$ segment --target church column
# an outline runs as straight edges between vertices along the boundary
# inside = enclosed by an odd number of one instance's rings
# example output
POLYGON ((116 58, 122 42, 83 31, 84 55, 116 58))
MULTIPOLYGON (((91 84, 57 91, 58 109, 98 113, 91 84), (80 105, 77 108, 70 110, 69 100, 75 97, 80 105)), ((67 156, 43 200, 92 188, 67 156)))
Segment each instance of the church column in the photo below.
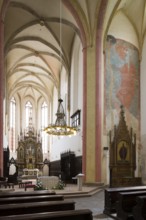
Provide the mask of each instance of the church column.
POLYGON ((87 71, 86 73, 87 69, 86 70, 87 62, 87 51, 85 47, 83 50, 83 110, 84 108, 83 115, 83 120, 82 135, 83 138, 82 143, 83 147, 82 145, 82 153, 83 151, 82 158, 82 171, 84 175, 84 180, 86 180, 86 174, 85 176, 86 172, 86 133, 87 129, 86 124, 86 101, 87 85, 87 71))
POLYGON ((83 125, 82 129, 83 143, 82 149, 83 147, 82 164, 82 171, 84 175, 84 180, 88 179, 90 182, 90 178, 86 178, 86 174, 88 177, 87 171, 87 169, 89 173, 90 173, 87 163, 88 156, 87 143, 87 106, 87 71, 88 73, 87 66, 87 50, 88 52, 86 45, 87 45, 87 41, 85 31, 82 23, 79 16, 80 12, 77 9, 75 5, 75 9, 73 6, 75 2, 68 0, 69 1, 63 0, 62 1, 63 3, 69 10, 73 15, 80 29, 81 36, 81 40, 83 47, 83 125))
POLYGON ((96 136, 95 129, 95 68, 96 64, 95 59, 95 43, 93 47, 90 44, 87 39, 88 33, 84 33, 87 31, 82 22, 80 14, 80 10, 78 10, 77 6, 73 1, 69 0, 70 1, 63 0, 63 2, 68 9, 70 10, 74 17, 79 27, 81 35, 81 39, 83 47, 83 125, 82 129, 83 135, 83 144, 82 149, 83 147, 82 166, 82 171, 85 176, 84 177, 84 181, 87 182, 95 182, 95 174, 96 168, 95 163, 96 159, 95 154, 96 153, 95 148, 95 134, 96 136), (88 44, 89 43, 89 46, 87 46, 88 44))
POLYGON ((80 30, 81 35, 81 39, 83 47, 83 130, 82 128, 83 136, 83 158, 82 162, 83 167, 82 171, 85 176, 84 181, 92 183, 101 181, 101 154, 102 142, 101 144, 102 136, 102 104, 103 106, 102 97, 102 73, 103 75, 102 66, 102 58, 103 25, 104 17, 106 6, 108 2, 107 0, 100 0, 100 6, 99 10, 95 16, 95 21, 97 24, 97 28, 95 36, 93 36, 93 45, 89 45, 91 44, 88 31, 84 25, 85 25, 82 19, 82 14, 80 17, 80 10, 78 10, 77 5, 72 3, 74 2, 70 0, 67 1, 63 0, 63 2, 71 12, 76 20, 77 23, 80 30))
POLYGON ((102 109, 103 104, 102 99, 103 101, 103 97, 102 97, 104 93, 102 93, 104 87, 103 86, 102 87, 103 83, 102 79, 104 74, 103 61, 102 59, 103 55, 103 43, 104 35, 103 37, 104 32, 103 25, 104 25, 104 21, 106 9, 108 2, 107 0, 102 0, 100 6, 98 16, 97 26, 96 33, 96 79, 96 97, 95 101, 96 105, 95 104, 96 111, 95 116, 96 130, 95 128, 96 133, 95 135, 96 139, 95 142, 96 140, 95 146, 96 144, 96 154, 95 152, 96 160, 96 164, 95 162, 96 170, 96 182, 97 182, 101 181, 102 175, 101 177, 101 172, 102 166, 101 168, 102 163, 101 158, 101 152, 103 147, 102 144, 102 117, 103 107, 102 109))
POLYGON ((85 173, 85 182, 88 183, 94 183, 95 181, 96 171, 96 167, 95 165, 96 161, 95 152, 96 154, 95 147, 95 135, 96 137, 95 128, 95 90, 95 78, 96 72, 95 65, 96 67, 95 58, 95 45, 83 49, 83 55, 84 59, 83 62, 84 70, 83 74, 84 82, 83 90, 84 88, 83 97, 83 109, 84 113, 83 118, 83 150, 84 148, 83 155, 83 165, 84 163, 83 169, 83 173, 85 173))
POLYGON ((3 45, 4 40, 3 42, 4 29, 4 25, 1 17, 0 26, 0 132, 1 130, 0 135, 0 176, 3 176, 3 136, 4 132, 3 121, 3 106, 4 90, 4 71, 3 67, 4 63, 3 54, 3 45))
POLYGON ((0 6, 1 10, 0 17, 0 132, 1 130, 0 135, 0 176, 3 176, 3 146, 4 128, 4 122, 3 118, 5 114, 4 115, 3 108, 3 103, 5 92, 4 94, 5 85, 4 68, 4 18, 7 7, 10 1, 11 0, 5 0, 0 6))
POLYGON ((107 1, 103 0, 101 3, 98 16, 97 25, 96 35, 93 41, 93 45, 89 46, 83 50, 84 56, 83 66, 86 70, 84 68, 84 93, 83 91, 85 108, 83 107, 84 111, 85 111, 83 119, 84 119, 83 138, 83 149, 86 148, 83 154, 83 158, 85 166, 84 166, 82 171, 86 173, 86 177, 85 182, 102 182, 102 163, 101 159, 102 147, 102 127, 103 95, 103 81, 102 79, 104 70, 103 67, 103 59, 102 61, 103 53, 103 24, 107 1), (86 63, 85 61, 86 58, 86 63))

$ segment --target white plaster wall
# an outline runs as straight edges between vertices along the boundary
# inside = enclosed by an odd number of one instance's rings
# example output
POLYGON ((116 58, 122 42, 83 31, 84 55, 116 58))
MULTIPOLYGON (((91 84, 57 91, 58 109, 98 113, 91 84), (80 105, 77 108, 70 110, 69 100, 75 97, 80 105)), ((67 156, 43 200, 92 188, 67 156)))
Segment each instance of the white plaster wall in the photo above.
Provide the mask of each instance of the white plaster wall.
POLYGON ((70 119, 69 121, 70 117, 68 105, 68 72, 67 74, 65 68, 62 68, 61 74, 60 79, 61 77, 60 88, 60 97, 63 101, 62 104, 64 108, 65 116, 65 118, 67 125, 70 125, 70 119))
POLYGON ((66 152, 70 150, 71 151, 75 152, 75 155, 78 156, 82 155, 81 140, 81 138, 80 133, 75 136, 67 137, 53 137, 52 139, 52 143, 50 149, 51 154, 50 155, 50 161, 60 160, 60 154, 66 152))
POLYGON ((62 68, 61 74, 60 79, 61 77, 60 84, 60 98, 63 99, 63 105, 66 106, 65 99, 66 99, 66 95, 68 92, 67 86, 68 82, 67 84, 68 80, 67 74, 64 68, 62 68))
POLYGON ((55 123, 56 118, 56 114, 58 105, 58 100, 59 96, 58 98, 58 93, 56 88, 54 88, 53 95, 53 102, 51 106, 50 113, 50 123, 55 123))
MULTIPOLYGON (((75 155, 78 156, 82 155, 82 105, 82 97, 83 79, 82 81, 83 73, 83 61, 81 44, 78 37, 75 40, 74 47, 72 55, 71 75, 71 90, 70 103, 71 101, 70 117, 76 110, 80 109, 81 111, 81 124, 79 133, 75 136, 67 137, 50 137, 50 161, 60 160, 60 154, 69 151, 69 150, 75 152, 75 155)), ((67 88, 66 84, 63 84, 63 81, 64 77, 62 77, 61 86, 62 87, 67 88)), ((65 89, 61 89, 61 95, 64 97, 63 91, 66 92, 65 89)), ((64 83, 65 83, 67 82, 64 79, 64 83)), ((68 106, 64 105, 62 106, 66 107, 68 106)))
POLYGON ((70 99, 71 103, 71 114, 72 114, 77 110, 82 108, 82 101, 83 93, 82 95, 83 87, 83 61, 82 46, 79 38, 77 37, 76 37, 74 45, 74 49, 72 54, 72 58, 71 75, 71 95, 70 99))
POLYGON ((122 39, 126 41, 130 42, 138 48, 139 48, 138 40, 136 34, 134 26, 132 25, 128 19, 128 17, 126 17, 120 10, 119 13, 117 13, 113 19, 108 32, 108 35, 112 35, 116 38, 122 39))

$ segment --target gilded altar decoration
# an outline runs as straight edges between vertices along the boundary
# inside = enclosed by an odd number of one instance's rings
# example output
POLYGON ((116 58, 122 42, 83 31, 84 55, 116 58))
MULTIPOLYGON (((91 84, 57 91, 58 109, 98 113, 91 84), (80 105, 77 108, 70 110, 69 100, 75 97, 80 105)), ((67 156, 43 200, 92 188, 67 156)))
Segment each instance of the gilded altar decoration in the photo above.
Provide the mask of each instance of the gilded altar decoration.
POLYGON ((23 171, 25 168, 29 170, 37 169, 41 171, 42 169, 43 161, 42 146, 39 135, 35 135, 33 129, 31 129, 24 135, 20 134, 20 139, 18 142, 17 157, 18 175, 23 175, 23 171))

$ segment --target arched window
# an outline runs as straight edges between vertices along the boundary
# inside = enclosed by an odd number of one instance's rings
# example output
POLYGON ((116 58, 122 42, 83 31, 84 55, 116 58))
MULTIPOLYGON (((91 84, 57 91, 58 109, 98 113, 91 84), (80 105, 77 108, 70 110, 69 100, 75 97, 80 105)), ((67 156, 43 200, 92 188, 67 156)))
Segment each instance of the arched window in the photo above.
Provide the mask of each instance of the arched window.
POLYGON ((32 105, 30 101, 27 101, 25 105, 25 114, 26 124, 26 128, 30 126, 33 126, 29 124, 32 123, 32 105))
POLYGON ((10 125, 9 140, 9 147, 11 151, 15 151, 16 145, 15 132, 15 128, 16 112, 16 102, 13 96, 12 99, 10 101, 10 125))
POLYGON ((42 147, 43 153, 47 153, 48 146, 47 145, 48 140, 47 136, 45 132, 43 132, 44 128, 47 127, 48 123, 48 107, 46 102, 43 102, 42 106, 41 107, 41 121, 42 135, 42 147))

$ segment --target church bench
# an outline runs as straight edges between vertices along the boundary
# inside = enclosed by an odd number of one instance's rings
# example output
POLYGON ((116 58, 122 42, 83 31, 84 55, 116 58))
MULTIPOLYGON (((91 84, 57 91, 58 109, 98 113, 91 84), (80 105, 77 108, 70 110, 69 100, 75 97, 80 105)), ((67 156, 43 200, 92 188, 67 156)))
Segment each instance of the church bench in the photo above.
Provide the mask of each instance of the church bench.
POLYGON ((7 187, 7 181, 0 181, 0 187, 1 189, 3 185, 6 189, 7 187))
POLYGON ((5 181, 0 181, 0 187, 1 189, 3 185, 6 190, 7 187, 10 188, 14 189, 14 183, 9 183, 5 181))
POLYGON ((70 210, 74 210, 75 208, 75 202, 71 200, 64 200, 60 201, 48 201, 42 202, 26 203, 12 204, 8 204, 0 205, 0 216, 16 215, 21 214, 39 213, 46 212, 61 211, 70 210))
POLYGON ((16 197, 12 197, 0 198, 0 205, 6 204, 19 203, 29 203, 36 202, 51 201, 59 201, 64 200, 64 196, 62 195, 39 195, 37 196, 32 196, 16 197))
POLYGON ((87 209, 82 209, 80 210, 72 210, 53 212, 49 212, 33 214, 14 215, 10 216, 5 216, 4 219, 2 218, 4 217, 0 217, 0 220, 29 220, 33 220, 37 219, 42 220, 46 219, 55 220, 93 220, 93 218, 91 210, 87 209))
POLYGON ((134 206, 132 212, 134 219, 139 220, 145 220, 146 218, 146 197, 145 195, 143 196, 138 196, 136 199, 137 204, 134 206))
POLYGON ((26 188, 24 187, 28 184, 32 184, 32 181, 28 181, 24 182, 19 182, 19 188, 26 188))
POLYGON ((8 187, 14 189, 14 183, 9 183, 8 181, 6 188, 8 187))
POLYGON ((33 188, 33 190, 36 185, 34 184, 25 184, 25 190, 26 192, 28 188, 33 188))
POLYGON ((133 208, 137 203, 136 199, 138 195, 139 196, 145 195, 146 197, 146 191, 137 191, 133 192, 134 191, 130 192, 123 192, 119 193, 118 198, 116 210, 117 210, 117 218, 120 219, 125 220, 133 216, 132 211, 133 208))
POLYGON ((108 188, 104 190, 104 208, 103 213, 109 215, 113 213, 116 213, 116 203, 118 200, 118 193, 121 192, 125 192, 138 191, 142 191, 146 190, 146 186, 134 186, 132 187, 120 187, 112 188, 108 188))
POLYGON ((12 197, 31 196, 46 195, 56 195, 55 191, 45 190, 37 190, 35 191, 26 191, 28 192, 23 191, 15 192, 16 191, 2 192, 0 194, 0 198, 12 197))

